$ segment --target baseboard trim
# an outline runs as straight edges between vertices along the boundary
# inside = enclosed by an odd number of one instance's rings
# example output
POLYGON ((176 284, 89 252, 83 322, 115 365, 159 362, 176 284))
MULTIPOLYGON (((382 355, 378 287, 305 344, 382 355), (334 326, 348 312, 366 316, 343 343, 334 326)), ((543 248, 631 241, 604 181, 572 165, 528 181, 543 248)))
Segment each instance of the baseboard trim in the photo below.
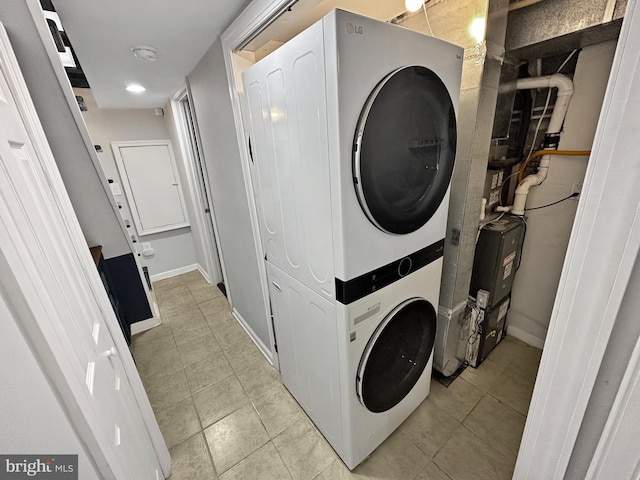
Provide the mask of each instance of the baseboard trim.
POLYGON ((507 335, 512 336, 517 339, 522 341, 527 344, 539 349, 543 349, 545 340, 537 337, 517 327, 507 325, 507 335))
POLYGON ((235 318, 246 332, 250 338, 255 344, 272 366, 273 364, 273 360, 271 350, 258 338, 250 327, 237 310, 233 307, 232 313, 235 318))
POLYGON ((213 285, 209 276, 205 271, 200 264, 196 264, 197 269, 208 283, 213 285))
POLYGON ((151 274, 150 278, 153 284, 153 282, 183 274, 195 270, 200 270, 198 263, 190 265, 171 270, 152 275, 151 274))
POLYGON ((161 323, 160 319, 156 317, 152 317, 152 318, 144 320, 131 324, 131 334, 134 335, 138 334, 151 329, 155 327, 160 325, 161 323))

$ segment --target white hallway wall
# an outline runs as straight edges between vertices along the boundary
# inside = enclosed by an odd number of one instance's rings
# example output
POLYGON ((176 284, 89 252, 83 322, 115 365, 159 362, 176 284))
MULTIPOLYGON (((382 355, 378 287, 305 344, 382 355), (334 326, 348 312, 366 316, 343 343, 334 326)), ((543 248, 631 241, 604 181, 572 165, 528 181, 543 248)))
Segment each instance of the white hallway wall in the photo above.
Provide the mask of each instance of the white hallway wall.
POLYGON ((225 265, 226 277, 234 308, 262 343, 268 348, 270 344, 268 330, 269 315, 265 310, 258 266, 259 259, 256 254, 238 144, 221 42, 218 38, 188 77, 193 97, 193 102, 201 136, 204 159, 207 165, 212 201, 220 238, 220 249, 225 265))
MULTIPOLYGON (((99 155, 106 177, 112 179, 122 187, 122 180, 118 172, 111 147, 111 141, 134 141, 171 139, 174 153, 178 167, 185 198, 189 198, 188 186, 184 179, 184 169, 180 170, 182 163, 178 147, 167 128, 164 116, 156 115, 154 109, 100 109, 96 104, 90 90, 77 88, 73 91, 84 98, 88 110, 81 113, 94 143, 101 146, 103 151, 99 155)), ((128 230, 138 238, 137 251, 142 252, 141 242, 150 242, 155 252, 154 257, 139 256, 141 264, 148 267, 150 275, 161 275, 171 271, 194 265, 196 261, 196 254, 191 229, 185 228, 138 237, 134 224, 128 230)), ((116 197, 119 203, 127 203, 123 188, 123 195, 116 197)), ((188 207, 191 208, 191 202, 187 201, 188 207)), ((188 213, 193 218, 191 209, 188 213)), ((148 175, 154 175, 151 170, 148 175)))
POLYGON ((3 416, 0 440, 0 451, 4 454, 71 454, 78 455, 79 478, 90 480, 99 478, 91 462, 54 392, 27 342, 18 327, 18 323, 10 310, 3 295, 0 296, 0 383, 3 392, 0 396, 0 410, 3 416))
MULTIPOLYGON (((62 87, 47 53, 56 52, 51 39, 47 38, 48 48, 44 45, 27 5, 38 5, 37 2, 21 0, 3 0, 0 10, 0 20, 4 23, 43 127, 85 237, 89 245, 102 245, 105 259, 130 253, 131 249, 122 230, 84 140, 82 130, 78 128, 74 110, 78 108, 67 101, 68 97, 73 101, 70 89, 62 87)), ((58 71, 65 74, 61 64, 58 71)))
MULTIPOLYGON (((549 208, 527 212, 527 229, 521 264, 514 282, 511 308, 508 315, 508 333, 539 348, 543 346, 547 331, 578 202, 572 199, 549 208)), ((559 149, 570 150, 589 150, 592 144, 600 112, 617 42, 611 41, 585 48, 580 54, 574 77, 574 92, 565 121, 559 149)), ((548 204, 570 195, 573 182, 583 182, 588 162, 586 157, 554 156, 551 161, 548 177, 542 185, 532 189, 527 202, 527 208, 548 204)))

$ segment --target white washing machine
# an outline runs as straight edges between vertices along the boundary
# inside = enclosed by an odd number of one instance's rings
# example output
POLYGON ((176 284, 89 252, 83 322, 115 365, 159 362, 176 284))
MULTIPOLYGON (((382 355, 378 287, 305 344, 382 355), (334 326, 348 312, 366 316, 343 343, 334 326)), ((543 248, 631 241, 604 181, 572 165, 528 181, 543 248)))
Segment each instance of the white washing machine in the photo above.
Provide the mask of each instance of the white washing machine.
POLYGON ((442 262, 440 258, 376 292, 348 305, 331 303, 268 262, 267 268, 282 377, 284 383, 349 468, 353 469, 389 436, 420 404, 429 393, 437 318, 436 312, 442 262))
POLYGON ((442 256, 448 207, 449 187, 456 149, 456 115, 460 86, 463 50, 456 46, 395 25, 336 10, 242 73, 247 104, 252 177, 266 259, 325 298, 346 305, 394 282, 400 261, 405 275, 442 256))
POLYGON ((455 156, 457 112, 463 49, 391 24, 336 10, 242 73, 247 104, 252 178, 267 269, 282 380, 350 469, 355 467, 407 418, 428 395, 451 175, 455 156))

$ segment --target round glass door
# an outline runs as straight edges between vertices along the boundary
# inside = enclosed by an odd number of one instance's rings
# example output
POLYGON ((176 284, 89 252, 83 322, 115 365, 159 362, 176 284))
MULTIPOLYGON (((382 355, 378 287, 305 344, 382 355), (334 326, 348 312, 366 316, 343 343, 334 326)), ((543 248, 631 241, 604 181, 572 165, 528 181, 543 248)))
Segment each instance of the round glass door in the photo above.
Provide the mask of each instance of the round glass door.
POLYGON ((356 132, 353 160, 354 181, 359 202, 370 221, 382 231, 395 234, 407 234, 419 229, 431 218, 440 205, 449 185, 453 169, 456 150, 456 117, 451 98, 442 80, 430 69, 420 66, 408 66, 396 70, 383 79, 370 95, 362 111, 356 132))
POLYGON ((356 380, 358 397, 363 405, 370 411, 378 413, 391 409, 406 397, 420 378, 427 365, 432 352, 435 339, 437 321, 435 309, 430 302, 419 298, 412 298, 398 305, 380 324, 369 341, 361 359, 356 380))

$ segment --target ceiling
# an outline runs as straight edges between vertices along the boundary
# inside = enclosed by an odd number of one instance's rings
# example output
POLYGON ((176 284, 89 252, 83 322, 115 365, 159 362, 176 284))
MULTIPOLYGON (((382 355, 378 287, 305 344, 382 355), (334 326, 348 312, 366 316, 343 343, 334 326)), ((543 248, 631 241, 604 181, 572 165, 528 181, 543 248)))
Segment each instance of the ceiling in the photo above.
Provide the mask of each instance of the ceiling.
MULTIPOLYGON (((211 45, 251 0, 189 0, 187 4, 173 0, 110 0, 107 6, 94 0, 51 0, 54 6, 92 90, 93 95, 99 108, 155 108, 164 106, 211 45), (151 46, 157 49, 157 59, 151 63, 134 58, 132 49, 138 46, 151 46), (124 87, 132 83, 143 85, 147 91, 139 94, 127 92, 124 87)), ((404 0, 297 0, 290 10, 284 13, 245 47, 256 61, 335 8, 340 8, 381 20, 388 21, 405 13, 404 0)), ((536 3, 541 0, 520 0, 522 4, 536 3)), ((439 3, 444 0, 429 0, 426 5, 439 3)))
POLYGON ((177 90, 186 75, 190 73, 212 44, 250 0, 190 0, 186 2, 171 0, 111 0, 106 3, 93 0, 52 0, 55 8, 88 80, 99 108, 151 108, 162 107, 177 90), (135 58, 130 49, 141 45, 149 45, 157 48, 157 59, 153 62, 146 62, 135 58), (124 88, 131 83, 137 83, 147 88, 146 92, 139 94, 128 93, 124 88))
MULTIPOLYGON (((189 0, 187 8, 184 3, 168 0, 111 0, 104 9, 94 0, 52 0, 54 6, 91 88, 94 97, 99 108, 155 108, 164 106, 215 40, 251 0, 189 0), (157 49, 157 59, 152 62, 146 62, 135 58, 131 49, 137 46, 151 46, 157 49), (135 82, 147 88, 143 94, 128 93, 124 87, 135 82)), ((404 12, 404 0, 373 1, 369 0, 300 0, 247 46, 247 50, 256 51, 268 43, 281 44, 335 8, 341 8, 382 20, 389 20, 404 12)))
POLYGON ((386 0, 382 1, 362 0, 298 0, 289 11, 284 12, 281 16, 247 44, 245 50, 256 54, 256 60, 260 59, 330 12, 335 9, 341 9, 383 21, 388 21, 406 12, 405 0, 386 0))

